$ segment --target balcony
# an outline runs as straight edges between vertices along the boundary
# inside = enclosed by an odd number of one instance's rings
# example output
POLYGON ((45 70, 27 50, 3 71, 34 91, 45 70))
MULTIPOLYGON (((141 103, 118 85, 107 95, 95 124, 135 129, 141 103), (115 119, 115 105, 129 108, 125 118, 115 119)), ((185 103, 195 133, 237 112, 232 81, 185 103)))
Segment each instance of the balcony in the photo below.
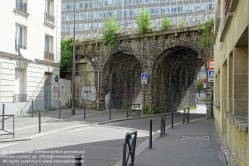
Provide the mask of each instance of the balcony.
POLYGON ((13 102, 26 102, 27 100, 27 94, 13 94, 13 102))
POLYGON ((44 20, 45 24, 49 25, 53 27, 55 27, 55 17, 50 14, 49 14, 45 12, 44 15, 44 20))
POLYGON ((44 59, 45 61, 54 62, 54 54, 46 52, 44 52, 44 59))

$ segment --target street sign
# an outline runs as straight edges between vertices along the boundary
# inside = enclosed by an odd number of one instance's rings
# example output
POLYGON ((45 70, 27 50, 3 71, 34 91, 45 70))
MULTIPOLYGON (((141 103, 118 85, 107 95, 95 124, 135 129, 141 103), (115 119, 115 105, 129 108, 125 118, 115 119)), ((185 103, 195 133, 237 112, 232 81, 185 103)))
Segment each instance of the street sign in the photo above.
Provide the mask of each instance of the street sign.
POLYGON ((59 80, 58 76, 56 74, 55 78, 55 82, 58 82, 59 80))
POLYGON ((208 82, 207 78, 204 78, 203 80, 203 84, 207 84, 207 80, 208 82))
POLYGON ((213 82, 214 80, 214 70, 208 70, 208 82, 213 82))
POLYGON ((214 59, 210 59, 207 63, 207 68, 210 70, 214 70, 214 59))
POLYGON ((146 73, 142 73, 141 76, 141 84, 147 84, 148 78, 148 74, 146 73))

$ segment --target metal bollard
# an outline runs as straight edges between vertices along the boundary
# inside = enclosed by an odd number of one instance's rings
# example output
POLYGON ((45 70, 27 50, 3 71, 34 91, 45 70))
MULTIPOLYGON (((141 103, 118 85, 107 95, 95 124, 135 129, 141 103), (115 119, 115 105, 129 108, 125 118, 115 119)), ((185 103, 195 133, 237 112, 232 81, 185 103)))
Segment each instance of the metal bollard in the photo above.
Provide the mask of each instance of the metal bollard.
POLYGON ((2 130, 4 130, 4 123, 5 109, 5 103, 3 103, 2 114, 2 130))
POLYGON ((86 117, 86 103, 84 106, 84 121, 86 117))
POLYGON ((33 98, 31 104, 32 104, 31 109, 32 109, 31 112, 32 110, 31 116, 33 119, 33 111, 34 109, 33 98))
POLYGON ((171 117, 171 128, 173 128, 173 117, 174 113, 173 115, 173 110, 171 110, 171 114, 172 112, 171 117))
POLYGON ((15 136, 15 132, 14 127, 15 129, 14 120, 14 114, 13 116, 13 139, 15 136))
POLYGON ((109 120, 111 120, 111 107, 110 105, 109 112, 109 120))
POLYGON ((150 121, 150 129, 149 142, 149 149, 153 148, 152 147, 152 118, 150 121))
POLYGON ((190 117, 189 114, 190 116, 189 112, 189 108, 188 110, 188 124, 189 122, 190 117))
POLYGON ((61 119, 61 99, 59 99, 59 119, 61 119))
POLYGON ((39 133, 41 133, 41 112, 39 110, 39 133))
POLYGON ((82 159, 81 155, 76 155, 75 158, 75 166, 81 166, 81 159, 82 159))

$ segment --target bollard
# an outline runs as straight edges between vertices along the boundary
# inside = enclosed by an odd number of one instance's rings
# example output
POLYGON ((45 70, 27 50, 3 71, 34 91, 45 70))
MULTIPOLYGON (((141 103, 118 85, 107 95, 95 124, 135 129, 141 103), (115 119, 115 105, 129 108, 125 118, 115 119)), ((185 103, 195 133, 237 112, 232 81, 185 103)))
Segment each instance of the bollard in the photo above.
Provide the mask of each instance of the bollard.
POLYGON ((110 104, 109 113, 109 120, 111 120, 111 106, 110 104))
POLYGON ((13 138, 15 137, 14 130, 15 132, 14 127, 15 129, 14 120, 14 114, 13 117, 13 138))
POLYGON ((31 117, 33 118, 33 109, 34 111, 33 99, 32 100, 31 105, 32 103, 31 110, 32 108, 31 112, 32 111, 31 117))
POLYGON ((39 133, 41 133, 41 112, 39 110, 39 133))
POLYGON ((3 103, 2 114, 2 130, 4 130, 4 122, 5 108, 5 103, 3 103))
POLYGON ((188 124, 189 122, 190 117, 189 114, 190 116, 189 112, 189 108, 188 110, 188 124))
POLYGON ((171 111, 172 114, 171 115, 171 126, 173 129, 173 108, 171 111))
POLYGON ((86 103, 84 106, 84 121, 86 117, 86 103))
POLYGON ((152 118, 150 121, 150 129, 149 142, 149 149, 153 148, 152 147, 152 118))
POLYGON ((75 158, 75 166, 81 166, 81 159, 82 159, 81 155, 76 155, 75 158))
POLYGON ((59 119, 61 119, 61 99, 59 99, 59 119))

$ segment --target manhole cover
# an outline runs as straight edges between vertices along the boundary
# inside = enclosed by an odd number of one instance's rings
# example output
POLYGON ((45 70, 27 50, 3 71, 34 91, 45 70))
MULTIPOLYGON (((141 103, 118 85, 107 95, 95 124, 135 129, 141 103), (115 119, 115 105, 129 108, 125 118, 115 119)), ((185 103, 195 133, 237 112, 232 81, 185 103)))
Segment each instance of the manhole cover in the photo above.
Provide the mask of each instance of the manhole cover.
POLYGON ((208 136, 181 136, 181 140, 197 140, 210 141, 210 137, 208 136))

